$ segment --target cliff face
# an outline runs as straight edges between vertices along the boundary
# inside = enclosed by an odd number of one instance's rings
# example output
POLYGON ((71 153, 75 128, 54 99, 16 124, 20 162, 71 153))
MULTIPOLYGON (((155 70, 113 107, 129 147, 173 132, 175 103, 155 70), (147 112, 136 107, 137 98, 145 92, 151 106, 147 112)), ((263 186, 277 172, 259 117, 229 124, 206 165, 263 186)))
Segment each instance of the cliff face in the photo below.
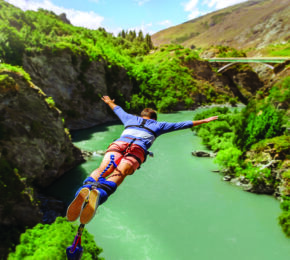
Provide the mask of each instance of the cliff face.
POLYGON ((1 70, 0 73, 0 163, 1 167, 0 194, 0 224, 9 225, 26 225, 30 226, 40 221, 41 214, 39 213, 35 198, 34 187, 45 187, 58 178, 66 171, 82 161, 81 151, 73 146, 68 134, 65 132, 64 125, 60 111, 54 105, 52 101, 47 98, 40 89, 27 80, 20 74, 13 72, 1 70))
POLYGON ((90 61, 86 55, 75 55, 70 49, 49 53, 44 52, 40 53, 31 53, 24 55, 23 62, 23 68, 30 74, 32 81, 38 86, 49 96, 53 97, 57 107, 61 110, 66 121, 70 129, 78 129, 85 128, 109 121, 113 119, 112 114, 108 112, 108 109, 99 97, 112 93, 112 96, 121 96, 128 100, 130 99, 131 93, 133 86, 125 70, 115 66, 110 66, 107 62, 102 59, 98 61, 90 61))
POLYGON ((220 67, 223 65, 217 64, 211 64, 206 61, 193 60, 185 64, 194 71, 193 77, 200 80, 210 83, 215 88, 216 92, 237 98, 241 103, 247 104, 249 99, 254 95, 255 95, 258 90, 263 87, 263 82, 259 78, 256 72, 249 66, 236 65, 235 67, 231 67, 222 73, 215 73, 214 70, 215 66, 220 67))

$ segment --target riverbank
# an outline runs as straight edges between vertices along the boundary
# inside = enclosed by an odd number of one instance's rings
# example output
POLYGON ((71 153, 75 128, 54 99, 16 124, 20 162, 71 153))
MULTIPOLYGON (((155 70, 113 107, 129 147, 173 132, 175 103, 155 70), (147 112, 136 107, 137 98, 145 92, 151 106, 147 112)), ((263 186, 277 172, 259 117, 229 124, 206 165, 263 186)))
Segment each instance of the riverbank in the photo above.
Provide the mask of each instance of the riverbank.
POLYGON ((195 117, 196 120, 213 115, 219 115, 219 122, 215 124, 202 125, 196 128, 198 135, 202 137, 204 144, 218 154, 215 161, 223 167, 224 179, 244 188, 244 190, 259 194, 266 194, 273 195, 281 201, 281 207, 283 211, 279 218, 279 221, 286 236, 290 237, 290 198, 289 155, 290 143, 289 130, 287 127, 289 120, 289 106, 288 102, 290 77, 286 77, 283 81, 273 87, 268 94, 264 92, 264 97, 259 97, 251 102, 247 107, 240 112, 235 111, 231 114, 228 108, 213 108, 201 113, 195 117))

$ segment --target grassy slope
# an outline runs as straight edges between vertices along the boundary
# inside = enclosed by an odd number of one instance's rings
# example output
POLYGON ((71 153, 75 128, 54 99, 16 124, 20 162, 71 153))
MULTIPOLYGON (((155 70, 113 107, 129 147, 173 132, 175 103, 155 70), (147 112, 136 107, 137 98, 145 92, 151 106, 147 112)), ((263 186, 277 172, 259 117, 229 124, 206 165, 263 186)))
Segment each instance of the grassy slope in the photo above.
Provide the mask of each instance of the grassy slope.
POLYGON ((264 0, 262 1, 250 1, 223 9, 206 15, 190 21, 164 30, 157 33, 152 36, 153 44, 160 45, 176 41, 186 47, 193 45, 205 48, 214 45, 228 45, 237 48, 244 48, 255 47, 264 42, 267 44, 281 40, 286 40, 289 35, 288 24, 290 8, 288 0, 264 0), (269 37, 270 29, 273 34, 274 37, 269 37))

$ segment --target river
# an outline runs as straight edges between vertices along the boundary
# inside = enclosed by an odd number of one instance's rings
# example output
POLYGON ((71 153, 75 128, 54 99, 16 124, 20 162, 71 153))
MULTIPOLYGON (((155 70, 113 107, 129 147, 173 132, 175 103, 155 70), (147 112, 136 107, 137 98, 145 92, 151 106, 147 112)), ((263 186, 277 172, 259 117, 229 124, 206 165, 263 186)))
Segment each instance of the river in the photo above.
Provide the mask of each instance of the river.
MULTIPOLYGON (((191 155, 192 150, 199 149, 205 149, 199 137, 195 136, 191 130, 187 129, 163 135, 156 140, 151 150, 154 154, 154 158, 148 158, 146 163, 133 176, 129 176, 125 181, 104 205, 100 206, 94 219, 86 227, 90 233, 94 235, 96 243, 105 250, 101 255, 107 260, 189 260, 193 259, 202 260, 275 260, 289 260, 290 252, 290 242, 282 232, 277 219, 280 213, 279 202, 270 196, 253 194, 243 191, 227 182, 222 181, 222 176, 211 171, 218 169, 212 158, 196 158, 191 155)), ((108 144, 119 136, 124 126, 117 124, 108 124, 93 128, 79 131, 74 134, 74 144, 80 148, 88 151, 105 150, 108 144)), ((101 162, 101 156, 95 155, 89 160, 73 170, 52 187, 54 195, 60 197, 67 202, 71 200, 75 191, 86 176, 101 162)), ((176 113, 159 115, 159 120, 175 122, 192 119, 194 112, 184 111, 176 113)))

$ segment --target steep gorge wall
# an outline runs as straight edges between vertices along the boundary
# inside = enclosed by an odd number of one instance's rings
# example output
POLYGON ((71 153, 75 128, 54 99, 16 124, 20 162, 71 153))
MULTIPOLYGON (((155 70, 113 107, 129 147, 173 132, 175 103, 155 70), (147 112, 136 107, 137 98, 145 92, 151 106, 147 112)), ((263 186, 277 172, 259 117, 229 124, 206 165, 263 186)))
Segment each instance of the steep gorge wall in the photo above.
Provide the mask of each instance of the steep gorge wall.
POLYGON ((118 101, 122 103, 122 99, 129 101, 133 85, 124 68, 111 65, 101 58, 97 61, 90 61, 86 54, 78 55, 74 54, 70 49, 56 51, 53 53, 48 53, 44 51, 40 53, 31 53, 24 55, 23 62, 23 67, 27 73, 29 73, 33 82, 38 86, 49 96, 53 97, 57 107, 62 111, 62 116, 64 117, 69 128, 74 130, 79 129, 86 128, 112 120, 113 116, 105 105, 101 100, 101 96, 110 94, 115 97, 119 97, 118 101))
POLYGON ((47 96, 37 87, 25 79, 23 75, 10 71, 0 70, 0 164, 1 168, 0 185, 0 225, 19 227, 31 226, 41 221, 42 214, 39 210, 36 193, 53 182, 67 171, 78 164, 83 160, 80 150, 73 145, 68 134, 65 130, 64 125, 60 111, 52 104, 46 102, 47 96))

